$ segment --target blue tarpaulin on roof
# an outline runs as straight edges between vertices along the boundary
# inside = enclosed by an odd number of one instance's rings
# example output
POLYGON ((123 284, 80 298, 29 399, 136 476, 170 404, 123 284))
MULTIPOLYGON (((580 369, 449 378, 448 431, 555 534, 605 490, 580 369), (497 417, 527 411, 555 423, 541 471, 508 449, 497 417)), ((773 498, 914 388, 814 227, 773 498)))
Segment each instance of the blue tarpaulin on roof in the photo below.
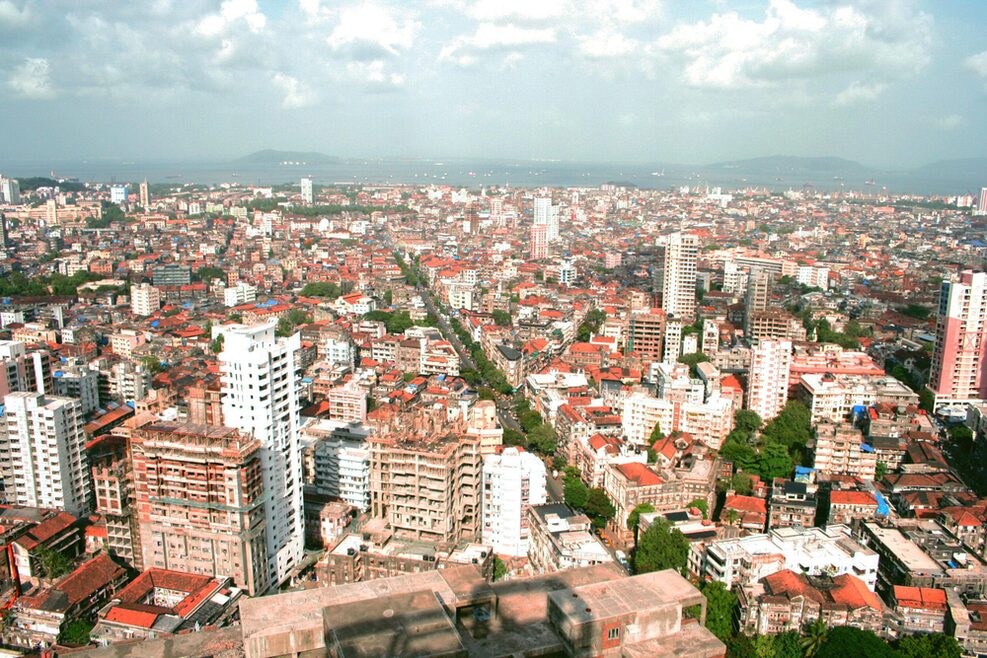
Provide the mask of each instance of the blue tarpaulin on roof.
POLYGON ((886 516, 890 513, 890 508, 887 502, 881 493, 875 491, 874 495, 878 503, 878 508, 877 513, 882 516, 886 516))

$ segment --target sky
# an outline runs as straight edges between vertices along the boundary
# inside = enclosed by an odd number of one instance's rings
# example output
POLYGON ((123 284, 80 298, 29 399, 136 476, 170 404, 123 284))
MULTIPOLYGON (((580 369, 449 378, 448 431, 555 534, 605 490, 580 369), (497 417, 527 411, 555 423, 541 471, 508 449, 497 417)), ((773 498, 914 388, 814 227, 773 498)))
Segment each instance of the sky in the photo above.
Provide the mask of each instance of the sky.
POLYGON ((235 158, 259 149, 312 150, 343 157, 412 157, 554 159, 584 162, 658 162, 698 164, 777 154, 844 157, 875 166, 910 167, 945 158, 987 157, 987 3, 983 0, 474 0, 387 1, 383 0, 0 0, 0 152, 4 159, 26 161, 120 158, 144 160, 235 158))

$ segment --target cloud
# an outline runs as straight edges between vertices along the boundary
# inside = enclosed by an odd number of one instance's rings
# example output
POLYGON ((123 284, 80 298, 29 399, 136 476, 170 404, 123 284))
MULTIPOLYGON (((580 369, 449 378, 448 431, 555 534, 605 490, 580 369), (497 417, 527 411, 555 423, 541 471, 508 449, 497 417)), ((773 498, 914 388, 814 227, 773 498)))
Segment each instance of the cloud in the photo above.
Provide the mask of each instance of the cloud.
POLYGON ((568 4, 565 0, 478 0, 465 7, 465 13, 476 20, 484 22, 541 22, 557 19, 566 15, 568 4))
POLYGON ((353 61, 347 63, 347 70, 352 79, 359 80, 364 87, 371 91, 394 91, 404 86, 406 79, 403 74, 389 71, 384 61, 380 60, 370 61, 371 62, 353 61))
POLYGON ((554 43, 558 37, 554 28, 542 28, 524 27, 512 24, 481 23, 472 35, 459 37, 440 51, 439 60, 452 62, 461 66, 471 66, 478 62, 484 51, 499 51, 510 49, 516 55, 514 65, 521 54, 517 49, 521 47, 554 43))
POLYGON ((984 51, 967 58, 964 62, 965 67, 969 69, 985 80, 987 83, 987 51, 984 51))
POLYGON ((958 114, 950 114, 939 118, 934 121, 934 125, 941 130, 948 131, 953 130, 961 126, 963 122, 963 117, 958 114))
POLYGON ((44 58, 27 58, 16 68, 8 79, 7 85, 16 95, 26 99, 37 100, 42 100, 54 98, 56 94, 50 82, 50 66, 48 60, 44 58))
POLYGON ((340 10, 338 23, 327 38, 326 42, 334 52, 345 53, 359 60, 372 60, 384 57, 393 57, 411 48, 414 43, 416 33, 421 25, 409 15, 401 15, 394 10, 369 1, 358 5, 346 7, 340 10))
POLYGON ((17 28, 22 27, 30 22, 31 18, 31 14, 27 3, 20 10, 12 0, 0 0, 0 29, 9 28, 17 28))
POLYGON ((839 107, 855 105, 872 101, 876 99, 886 89, 887 85, 881 83, 867 84, 855 81, 836 95, 833 101, 833 105, 839 107))
POLYGON ((278 72, 272 76, 272 83, 281 90, 283 94, 282 105, 283 109, 295 109, 309 106, 315 104, 318 100, 316 94, 305 84, 293 76, 278 72))
MULTIPOLYGON (((870 73, 881 83, 912 75, 928 63, 931 37, 931 18, 925 14, 911 11, 903 4, 894 2, 802 9, 790 0, 771 0, 762 20, 750 20, 732 12, 714 14, 709 20, 679 25, 657 39, 656 52, 682 66, 682 78, 689 86, 722 90, 778 86, 782 83, 848 73, 870 73)), ((860 98, 868 93, 860 87, 845 90, 847 99, 860 98)))
POLYGON ((618 32, 604 29, 593 34, 577 37, 580 54, 593 59, 607 59, 627 56, 637 51, 640 45, 639 43, 618 32))
POLYGON ((199 23, 196 30, 201 36, 213 37, 221 35, 238 22, 243 21, 251 32, 258 33, 265 27, 267 20, 266 16, 259 10, 256 0, 224 0, 218 13, 210 14, 203 18, 199 23))

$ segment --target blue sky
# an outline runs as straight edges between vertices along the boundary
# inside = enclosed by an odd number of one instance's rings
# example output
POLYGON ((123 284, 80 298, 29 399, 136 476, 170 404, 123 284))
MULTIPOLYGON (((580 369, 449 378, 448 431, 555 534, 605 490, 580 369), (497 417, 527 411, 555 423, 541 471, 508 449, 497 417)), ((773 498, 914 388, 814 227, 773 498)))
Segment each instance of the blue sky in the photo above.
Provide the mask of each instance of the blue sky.
POLYGON ((987 157, 987 3, 979 0, 770 0, 754 2, 661 0, 427 0, 420 2, 341 0, 143 0, 136 2, 81 0, 0 0, 0 117, 5 127, 0 149, 7 160, 99 158, 164 159, 235 157, 262 148, 317 150, 346 157, 468 157, 698 163, 775 154, 841 156, 880 166, 910 166, 951 157, 987 157))

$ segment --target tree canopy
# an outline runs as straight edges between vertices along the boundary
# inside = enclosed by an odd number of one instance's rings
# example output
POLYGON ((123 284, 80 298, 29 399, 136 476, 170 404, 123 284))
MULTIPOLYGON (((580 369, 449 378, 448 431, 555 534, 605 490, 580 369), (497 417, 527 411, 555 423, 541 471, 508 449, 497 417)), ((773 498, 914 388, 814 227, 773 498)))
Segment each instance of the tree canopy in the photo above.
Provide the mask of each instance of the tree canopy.
POLYGON ((634 568, 636 573, 646 573, 670 568, 684 574, 686 567, 689 547, 688 542, 684 536, 679 530, 672 527, 666 519, 658 517, 648 528, 644 533, 639 536, 633 559, 634 568))

